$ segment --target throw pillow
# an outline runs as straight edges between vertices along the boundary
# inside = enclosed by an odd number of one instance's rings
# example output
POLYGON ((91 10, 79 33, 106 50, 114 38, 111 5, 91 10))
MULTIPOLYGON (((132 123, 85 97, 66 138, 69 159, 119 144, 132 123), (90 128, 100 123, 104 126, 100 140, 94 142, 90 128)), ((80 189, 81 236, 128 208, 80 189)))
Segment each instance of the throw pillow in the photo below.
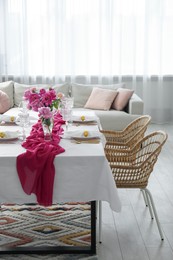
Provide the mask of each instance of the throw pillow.
POLYGON ((6 111, 10 109, 11 105, 10 103, 10 99, 6 93, 0 90, 0 112, 1 114, 6 112, 6 111))
POLYGON ((116 110, 120 110, 119 111, 124 109, 132 95, 133 95, 134 91, 134 90, 127 89, 121 88, 120 88, 116 91, 118 91, 118 93, 115 99, 112 104, 112 108, 116 110))
POLYGON ((105 89, 116 90, 121 87, 121 88, 125 87, 125 83, 121 83, 109 85, 91 84, 89 85, 85 84, 81 84, 73 83, 71 85, 72 95, 74 98, 74 107, 81 108, 83 108, 85 105, 94 87, 105 89))
POLYGON ((111 106, 113 101, 115 98, 117 94, 117 91, 113 90, 109 90, 100 88, 93 88, 93 89, 90 96, 89 96, 88 100, 85 105, 84 107, 87 108, 94 109, 109 110, 111 106))
POLYGON ((12 81, 8 81, 0 83, 0 90, 6 93, 10 99, 10 102, 12 108, 14 105, 13 94, 14 82, 12 81))

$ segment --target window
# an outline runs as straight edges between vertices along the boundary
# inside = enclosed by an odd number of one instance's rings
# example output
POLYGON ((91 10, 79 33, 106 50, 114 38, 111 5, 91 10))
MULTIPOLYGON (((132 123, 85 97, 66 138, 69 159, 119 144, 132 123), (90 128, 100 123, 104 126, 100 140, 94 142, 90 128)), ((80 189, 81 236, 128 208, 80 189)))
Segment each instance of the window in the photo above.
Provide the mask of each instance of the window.
POLYGON ((0 0, 0 31, 1 35, 0 42, 0 73, 11 75, 43 75, 47 76, 62 75, 164 75, 172 74, 173 63, 170 57, 172 52, 173 40, 173 0, 50 0, 0 0))

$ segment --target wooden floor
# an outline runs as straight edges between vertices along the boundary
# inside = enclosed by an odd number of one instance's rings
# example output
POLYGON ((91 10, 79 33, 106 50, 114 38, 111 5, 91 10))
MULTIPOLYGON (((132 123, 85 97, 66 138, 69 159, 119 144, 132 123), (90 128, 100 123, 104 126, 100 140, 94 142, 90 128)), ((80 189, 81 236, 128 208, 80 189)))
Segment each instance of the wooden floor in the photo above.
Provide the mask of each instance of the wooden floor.
POLYGON ((144 202, 141 192, 138 190, 130 190, 120 189, 118 190, 122 206, 122 210, 120 213, 116 213, 111 210, 108 203, 103 203, 103 214, 102 227, 103 231, 102 236, 102 244, 97 245, 98 260, 173 260, 173 124, 159 125, 153 124, 149 126, 148 133, 157 130, 165 130, 168 134, 168 139, 161 153, 150 178, 148 187, 152 193, 156 208, 157 209, 159 218, 164 235, 164 241, 162 242, 157 228, 155 220, 151 220, 148 208, 146 208, 144 202))

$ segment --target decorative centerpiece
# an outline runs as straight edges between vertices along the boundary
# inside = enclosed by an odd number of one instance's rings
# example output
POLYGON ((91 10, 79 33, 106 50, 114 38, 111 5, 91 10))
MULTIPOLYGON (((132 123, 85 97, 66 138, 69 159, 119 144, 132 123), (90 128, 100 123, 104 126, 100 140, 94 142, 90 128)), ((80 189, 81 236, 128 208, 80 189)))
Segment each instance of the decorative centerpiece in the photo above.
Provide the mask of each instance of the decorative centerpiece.
POLYGON ((56 92, 51 86, 48 90, 44 89, 37 90, 34 86, 33 88, 26 90, 24 94, 24 100, 28 100, 28 106, 27 104, 28 109, 39 112, 39 114, 38 115, 42 123, 43 130, 45 138, 45 140, 51 140, 52 136, 53 122, 53 118, 58 109, 61 102, 64 97, 65 96, 61 93, 56 94, 56 92))

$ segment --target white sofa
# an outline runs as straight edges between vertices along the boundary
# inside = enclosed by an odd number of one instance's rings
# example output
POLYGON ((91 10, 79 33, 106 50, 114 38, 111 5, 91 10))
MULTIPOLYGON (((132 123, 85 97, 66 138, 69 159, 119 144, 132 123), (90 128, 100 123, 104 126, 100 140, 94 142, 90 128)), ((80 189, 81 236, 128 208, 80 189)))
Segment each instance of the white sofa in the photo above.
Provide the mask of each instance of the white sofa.
MULTIPOLYGON (((143 107, 144 105, 142 100, 134 93, 123 111, 118 111, 114 109, 106 110, 94 110, 95 113, 99 118, 103 129, 108 130, 121 130, 129 124, 133 120, 143 114, 143 107)), ((74 110, 89 110, 84 107, 94 87, 98 86, 96 87, 107 89, 115 90, 119 87, 125 87, 121 84, 107 85, 86 85, 71 83, 73 84, 65 83, 63 84, 59 84, 52 86, 56 91, 57 93, 60 92, 64 93, 65 97, 70 95, 74 97, 74 110)), ((49 89, 50 85, 37 84, 33 85, 26 85, 17 83, 12 81, 0 83, 0 90, 4 92, 9 96, 11 104, 11 108, 4 114, 12 115, 16 116, 18 112, 17 108, 23 96, 25 90, 33 86, 40 88, 45 88, 49 89)))

